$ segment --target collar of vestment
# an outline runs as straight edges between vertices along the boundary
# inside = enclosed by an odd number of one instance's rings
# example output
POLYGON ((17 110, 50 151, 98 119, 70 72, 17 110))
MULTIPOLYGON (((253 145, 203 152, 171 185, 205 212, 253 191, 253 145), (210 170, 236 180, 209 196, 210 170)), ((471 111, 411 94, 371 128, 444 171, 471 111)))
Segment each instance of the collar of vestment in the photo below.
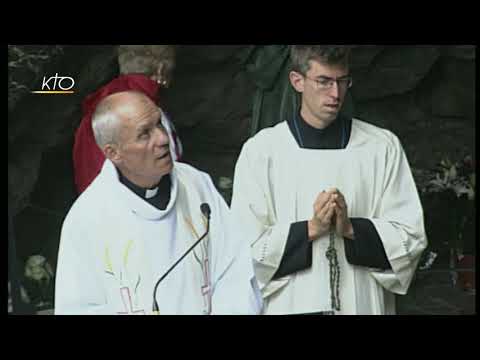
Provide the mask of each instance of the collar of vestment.
POLYGON ((139 186, 135 184, 128 179, 117 169, 119 176, 119 181, 134 193, 141 198, 153 206, 160 210, 165 210, 170 200, 171 190, 171 178, 169 174, 162 177, 158 185, 152 189, 146 189, 139 186))
POLYGON ((289 128, 297 143, 301 148, 306 149, 331 150, 345 149, 347 146, 350 140, 352 128, 352 119, 340 114, 329 126, 323 129, 317 129, 308 124, 298 112, 295 117, 291 118, 287 121, 289 128))
MULTIPOLYGON (((120 201, 132 212, 138 216, 146 220, 156 221, 161 219, 168 215, 175 205, 177 200, 178 187, 178 183, 175 166, 173 169, 169 177, 171 183, 169 200, 164 210, 162 210, 152 204, 144 198, 140 196, 121 181, 119 172, 111 161, 107 159, 100 175, 106 191, 110 192, 112 196, 120 201)), ((160 188, 156 196, 160 196, 160 188)))

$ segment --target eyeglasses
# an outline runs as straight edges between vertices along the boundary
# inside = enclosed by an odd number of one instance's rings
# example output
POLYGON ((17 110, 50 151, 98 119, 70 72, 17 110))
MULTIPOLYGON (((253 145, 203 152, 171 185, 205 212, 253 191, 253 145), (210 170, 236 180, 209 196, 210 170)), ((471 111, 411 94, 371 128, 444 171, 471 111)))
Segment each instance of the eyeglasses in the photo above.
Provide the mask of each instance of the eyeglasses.
POLYGON ((351 76, 348 76, 336 79, 324 76, 321 76, 317 78, 311 78, 307 76, 302 74, 302 76, 306 78, 315 82, 317 90, 324 91, 330 90, 334 86, 335 82, 340 90, 345 90, 351 88, 353 85, 353 80, 351 76))

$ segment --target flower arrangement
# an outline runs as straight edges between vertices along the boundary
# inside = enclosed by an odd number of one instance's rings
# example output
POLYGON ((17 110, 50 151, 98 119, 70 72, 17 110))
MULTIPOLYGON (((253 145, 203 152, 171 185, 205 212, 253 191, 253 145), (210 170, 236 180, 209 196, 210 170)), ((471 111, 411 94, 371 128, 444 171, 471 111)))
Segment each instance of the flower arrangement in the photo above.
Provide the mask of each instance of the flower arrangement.
POLYGON ((427 270, 431 268, 437 258, 441 262, 440 266, 447 265, 450 269, 463 268, 465 262, 474 263, 475 221, 475 207, 476 179, 474 159, 470 156, 466 156, 463 160, 455 162, 446 157, 432 170, 413 170, 414 175, 424 207, 426 229, 429 241, 429 247, 423 256, 419 268, 421 270, 427 270))
POLYGON ((29 256, 26 262, 24 274, 25 278, 25 286, 32 299, 32 303, 38 308, 51 306, 53 302, 53 291, 54 273, 52 267, 44 256, 40 255, 29 256))
POLYGON ((430 178, 425 186, 421 187, 421 192, 431 193, 435 193, 452 190, 458 198, 460 198, 465 195, 472 201, 475 199, 475 186, 476 180, 474 164, 471 157, 467 156, 463 161, 454 163, 447 158, 441 161, 437 167, 436 171, 430 172, 430 178))

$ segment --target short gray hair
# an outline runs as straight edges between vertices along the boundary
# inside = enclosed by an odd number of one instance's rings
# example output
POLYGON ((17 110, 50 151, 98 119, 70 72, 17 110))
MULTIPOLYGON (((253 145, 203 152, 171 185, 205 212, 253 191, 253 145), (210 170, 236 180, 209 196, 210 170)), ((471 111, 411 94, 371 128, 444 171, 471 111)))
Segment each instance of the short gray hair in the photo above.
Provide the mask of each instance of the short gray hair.
POLYGON ((118 131, 120 127, 121 120, 121 116, 114 110, 110 101, 102 101, 97 107, 92 117, 92 127, 95 139, 98 146, 102 149, 109 144, 118 144, 118 131))
POLYGON ((153 101, 146 95, 140 91, 134 90, 128 90, 109 95, 98 104, 92 116, 92 127, 95 139, 98 146, 103 149, 107 144, 116 144, 120 146, 118 136, 122 120, 126 116, 131 116, 131 105, 142 106, 147 102, 153 103, 153 101))

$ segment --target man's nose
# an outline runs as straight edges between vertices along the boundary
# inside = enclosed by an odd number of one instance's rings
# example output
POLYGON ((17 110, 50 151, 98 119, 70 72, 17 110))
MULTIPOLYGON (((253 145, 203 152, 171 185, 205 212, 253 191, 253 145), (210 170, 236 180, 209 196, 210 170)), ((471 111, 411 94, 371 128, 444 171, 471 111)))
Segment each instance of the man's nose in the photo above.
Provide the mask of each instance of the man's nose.
POLYGON ((168 145, 169 145, 169 137, 166 129, 162 127, 156 127, 154 132, 155 140, 155 144, 158 146, 162 147, 168 145))
POLYGON ((338 81, 334 81, 330 89, 329 90, 329 95, 335 98, 336 99, 338 99, 340 94, 340 89, 338 81))

